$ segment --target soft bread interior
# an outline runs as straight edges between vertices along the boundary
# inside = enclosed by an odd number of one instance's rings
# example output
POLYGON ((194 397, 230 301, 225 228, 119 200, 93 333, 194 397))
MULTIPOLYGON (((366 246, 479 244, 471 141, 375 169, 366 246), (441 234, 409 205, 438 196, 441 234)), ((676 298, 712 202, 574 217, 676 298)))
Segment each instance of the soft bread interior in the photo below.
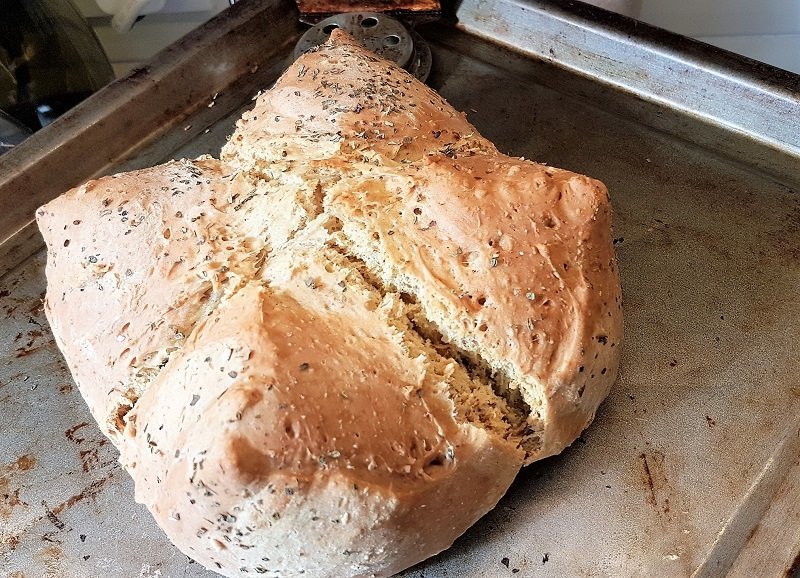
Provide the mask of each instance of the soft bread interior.
MULTIPOLYGON (((342 232, 342 222, 321 212, 315 217, 307 215, 307 227, 293 232, 287 242, 268 259, 263 272, 267 285, 278 286, 285 277, 294 274, 309 260, 324 261, 326 271, 336 271, 339 278, 335 290, 360 292, 368 308, 382 309, 382 320, 393 327, 410 359, 423 359, 429 374, 447 387, 447 393, 453 404, 455 417, 459 423, 466 423, 485 429, 519 448, 532 450, 536 443, 536 433, 529 426, 527 408, 508 394, 508 389, 498 388, 496 383, 479 364, 470 362, 466 354, 458 351, 443 340, 433 325, 424 316, 422 309, 412 296, 384 283, 365 263, 350 252, 350 241, 342 232)), ((316 278, 308 278, 308 285, 326 285, 316 278)))
POLYGON ((443 356, 455 362, 483 389, 492 391, 493 396, 503 400, 502 411, 511 427, 507 432, 525 451, 528 456, 534 455, 540 448, 540 432, 543 426, 537 409, 541 405, 540 397, 543 389, 532 376, 522 376, 513 363, 495 357, 474 337, 476 333, 486 331, 479 318, 470 315, 461 308, 449 306, 449 302, 433 292, 426 292, 417 278, 404 274, 402 270, 392 266, 392 262, 375 240, 375 232, 348 220, 334 241, 339 250, 353 263, 357 263, 366 278, 370 279, 373 286, 401 295, 407 306, 405 313, 410 326, 423 342, 443 356))
POLYGON ((517 384, 511 380, 503 370, 496 370, 481 354, 462 339, 454 339, 442 330, 446 326, 427 313, 431 310, 419 302, 418 293, 412 284, 403 282, 402 277, 388 274, 380 251, 360 250, 353 239, 340 230, 329 241, 342 255, 344 264, 357 269, 361 278, 380 294, 393 297, 398 303, 395 317, 398 328, 403 327, 410 348, 456 368, 459 378, 451 386, 451 396, 461 416, 471 423, 480 424, 512 441, 530 455, 538 450, 540 442, 535 420, 531 419, 531 409, 519 391, 517 384))
MULTIPOLYGON (((475 345, 447 334, 444 323, 429 315, 431 307, 420 302, 420 295, 413 284, 387 269, 382 251, 365 241, 359 244, 359 235, 348 234, 352 229, 347 222, 331 216, 326 209, 340 177, 324 174, 316 165, 293 166, 293 173, 281 171, 279 165, 273 165, 268 183, 272 191, 269 202, 257 203, 266 222, 280 224, 280 234, 272 231, 270 237, 273 249, 266 261, 263 275, 268 279, 278 271, 291 271, 300 254, 318 252, 329 260, 334 268, 349 271, 361 289, 372 293, 375 300, 391 304, 391 314, 387 317, 402 335, 410 357, 424 356, 431 365, 433 372, 446 380, 459 420, 487 429, 523 449, 528 459, 539 450, 542 424, 518 388, 519 380, 514 380, 505 369, 486 360, 475 345), (299 182, 316 183, 315 193, 310 203, 305 188, 286 184, 286 174, 293 184, 297 172, 305 175, 299 182), (281 211, 285 207, 293 207, 295 227, 285 226, 281 211), (312 246, 303 248, 303 242, 310 243, 309 238, 324 245, 325 250, 312 246)), ((256 182, 264 182, 260 173, 248 175, 256 182)), ((468 332, 477 330, 469 320, 468 332)))

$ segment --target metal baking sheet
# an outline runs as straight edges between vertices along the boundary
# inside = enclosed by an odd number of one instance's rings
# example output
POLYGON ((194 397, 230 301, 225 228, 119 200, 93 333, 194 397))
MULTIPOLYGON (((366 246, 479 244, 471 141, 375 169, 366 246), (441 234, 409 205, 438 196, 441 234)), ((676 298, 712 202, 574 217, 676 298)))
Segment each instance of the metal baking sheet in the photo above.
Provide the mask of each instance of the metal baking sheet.
MULTIPOLYGON (((626 338, 620 379, 589 430, 567 452, 524 469, 502 502, 446 552, 403 573, 404 578, 523 576, 792 576, 800 565, 800 381, 798 370, 800 332, 800 78, 574 2, 462 0, 444 21, 419 28, 434 52, 430 83, 504 151, 596 176, 608 184, 616 214, 615 239, 623 281, 626 338)), ((35 207, 90 176, 218 150, 252 96, 275 79, 303 28, 290 1, 241 2, 158 57, 152 64, 104 90, 0 159, 0 577, 209 577, 213 575, 173 548, 142 506, 132 502, 132 482, 116 462, 116 453, 94 424, 56 348, 40 307, 45 289, 43 243, 31 223, 35 207)))

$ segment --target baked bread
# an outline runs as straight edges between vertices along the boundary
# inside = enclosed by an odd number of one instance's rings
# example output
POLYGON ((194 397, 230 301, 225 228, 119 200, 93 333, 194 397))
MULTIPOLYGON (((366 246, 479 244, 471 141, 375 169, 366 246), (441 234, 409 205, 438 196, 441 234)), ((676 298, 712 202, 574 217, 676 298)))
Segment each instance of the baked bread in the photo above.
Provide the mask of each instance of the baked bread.
POLYGON ((48 246, 46 310, 54 335, 96 420, 119 449, 121 461, 136 482, 136 499, 146 504, 172 541, 190 557, 227 576, 389 576, 442 550, 499 501, 522 465, 562 451, 591 421, 617 374, 622 327, 619 281, 611 239, 610 207, 606 187, 591 178, 503 155, 431 89, 367 51, 342 32, 335 30, 329 43, 297 60, 241 121, 218 161, 209 157, 98 179, 66 193, 37 211, 37 219, 48 246))

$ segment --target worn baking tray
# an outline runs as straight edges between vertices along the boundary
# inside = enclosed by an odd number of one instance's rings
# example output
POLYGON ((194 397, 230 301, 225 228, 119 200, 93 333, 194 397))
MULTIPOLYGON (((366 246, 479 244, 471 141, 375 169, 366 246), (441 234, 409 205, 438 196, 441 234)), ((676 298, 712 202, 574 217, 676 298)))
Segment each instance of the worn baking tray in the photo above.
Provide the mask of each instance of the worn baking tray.
MULTIPOLYGON (((720 576, 778 576, 796 574, 800 547, 800 350, 800 77, 574 2, 462 0, 444 20, 419 29, 433 49, 432 85, 504 151, 590 174, 608 183, 616 213, 615 236, 625 295, 626 336, 621 376, 593 426, 563 454, 526 468, 501 503, 448 551, 404 573, 407 578, 458 576, 720 576)), ((45 289, 43 243, 31 224, 35 208, 67 188, 95 175, 218 150, 255 93, 275 80, 302 29, 291 2, 243 1, 158 56, 151 64, 107 88, 0 159, 0 469, 0 575, 17 577, 195 577, 212 575, 173 548, 142 506, 132 502, 132 482, 116 463, 116 452, 96 428, 55 346, 40 306, 45 289)))

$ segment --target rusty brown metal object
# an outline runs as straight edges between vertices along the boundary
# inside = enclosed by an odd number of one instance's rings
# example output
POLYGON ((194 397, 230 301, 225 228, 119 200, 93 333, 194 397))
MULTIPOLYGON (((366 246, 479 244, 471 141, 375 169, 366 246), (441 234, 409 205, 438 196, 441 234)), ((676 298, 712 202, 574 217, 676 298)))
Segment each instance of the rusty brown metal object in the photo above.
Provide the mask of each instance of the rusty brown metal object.
POLYGON ((339 14, 361 12, 387 13, 400 20, 405 24, 412 27, 435 21, 441 17, 441 3, 437 0, 369 0, 365 1, 353 0, 294 0, 300 12, 300 20, 305 23, 313 25, 318 23, 328 17, 339 14))
POLYGON ((332 14, 350 12, 438 12, 442 9, 440 2, 435 0, 297 0, 297 6, 301 13, 308 14, 332 14))

